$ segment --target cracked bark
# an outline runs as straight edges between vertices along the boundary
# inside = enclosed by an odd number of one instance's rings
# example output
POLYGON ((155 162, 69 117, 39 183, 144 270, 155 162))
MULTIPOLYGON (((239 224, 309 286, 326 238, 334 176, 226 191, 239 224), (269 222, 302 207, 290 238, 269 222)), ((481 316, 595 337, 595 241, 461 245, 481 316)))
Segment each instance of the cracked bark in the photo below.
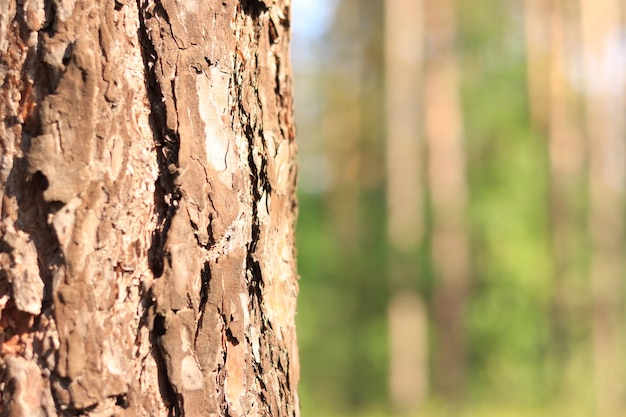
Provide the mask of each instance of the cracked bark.
POLYGON ((141 416, 299 416, 296 388, 299 371, 294 322, 297 289, 293 238, 296 174, 289 39, 289 0, 230 0, 200 5, 191 1, 153 0, 93 2, 89 0, 27 0, 0 2, 0 201, 0 414, 10 416, 118 415, 141 416))

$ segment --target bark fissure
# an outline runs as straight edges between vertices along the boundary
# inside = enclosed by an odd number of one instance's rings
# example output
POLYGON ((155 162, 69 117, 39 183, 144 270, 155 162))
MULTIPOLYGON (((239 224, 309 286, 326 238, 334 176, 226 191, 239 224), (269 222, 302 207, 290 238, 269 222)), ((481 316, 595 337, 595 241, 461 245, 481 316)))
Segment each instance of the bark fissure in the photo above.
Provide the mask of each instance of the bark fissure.
MULTIPOLYGON (((138 0, 139 17, 140 25, 139 36, 146 77, 146 87, 150 104, 150 121, 152 125, 154 134, 154 140, 157 150, 157 157, 159 172, 156 183, 155 198, 155 209, 157 213, 157 222, 160 230, 155 230, 151 247, 151 267, 156 277, 161 277, 163 270, 163 257, 165 241, 171 224, 171 220, 177 209, 177 203, 180 198, 180 193, 175 181, 178 174, 180 138, 176 132, 168 128, 165 122, 167 120, 163 94, 156 73, 157 58, 158 54, 150 38, 151 34, 145 23, 146 16, 152 17, 147 10, 149 3, 138 0)), ((167 21, 167 13, 163 10, 161 11, 167 21)), ((160 1, 155 4, 160 5, 160 1)))
POLYGON ((258 19, 261 14, 268 11, 268 6, 265 0, 242 0, 241 2, 243 11, 252 18, 255 23, 258 22, 258 19))
MULTIPOLYGON (((176 214, 181 196, 180 189, 176 181, 179 174, 179 161, 180 139, 178 133, 167 126, 167 110, 164 104, 165 98, 156 71, 158 53, 151 38, 156 35, 148 30, 145 18, 153 18, 152 14, 147 10, 149 3, 138 0, 140 29, 138 34, 142 48, 148 96, 150 104, 150 119, 153 129, 159 171, 155 187, 155 208, 158 225, 153 234, 150 250, 150 266, 156 278, 163 279, 164 262, 171 262, 170 255, 165 248, 168 234, 172 224, 172 219, 176 214)), ((183 415, 184 406, 183 399, 170 382, 167 369, 168 360, 160 344, 160 338, 166 333, 165 314, 155 313, 152 333, 154 346, 153 353, 158 365, 158 370, 160 393, 169 410, 168 415, 172 417, 183 415)), ((169 24, 167 12, 159 1, 154 2, 154 15, 160 15, 169 24)), ((149 309, 157 309, 156 297, 152 294, 149 309)), ((174 79, 169 86, 174 96, 174 79)))
POLYGON ((165 404, 168 410, 167 417, 174 417, 183 416, 182 400, 175 390, 169 380, 167 372, 167 360, 159 347, 159 343, 160 337, 166 333, 165 320, 165 316, 161 314, 155 314, 151 328, 151 341, 154 347, 151 352, 157 364, 159 393, 165 404))
POLYGON ((198 337, 201 330, 203 326, 203 319, 205 311, 206 306, 208 302, 209 294, 210 290, 211 276, 210 266, 209 262, 205 262, 204 266, 201 273, 201 287, 200 294, 199 313, 199 317, 197 321, 197 326, 195 334, 194 343, 194 347, 197 347, 198 337))

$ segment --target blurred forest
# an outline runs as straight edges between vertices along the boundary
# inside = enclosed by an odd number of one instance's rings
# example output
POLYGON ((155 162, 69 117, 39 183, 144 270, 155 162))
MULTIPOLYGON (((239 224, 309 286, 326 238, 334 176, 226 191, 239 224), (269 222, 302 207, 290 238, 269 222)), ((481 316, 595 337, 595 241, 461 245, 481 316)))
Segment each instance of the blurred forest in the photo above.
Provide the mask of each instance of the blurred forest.
POLYGON ((300 282, 298 325, 301 362, 300 390, 303 416, 523 416, 614 417, 626 415, 625 271, 626 89, 626 2, 611 0, 293 0, 293 54, 300 161, 298 246, 300 282))

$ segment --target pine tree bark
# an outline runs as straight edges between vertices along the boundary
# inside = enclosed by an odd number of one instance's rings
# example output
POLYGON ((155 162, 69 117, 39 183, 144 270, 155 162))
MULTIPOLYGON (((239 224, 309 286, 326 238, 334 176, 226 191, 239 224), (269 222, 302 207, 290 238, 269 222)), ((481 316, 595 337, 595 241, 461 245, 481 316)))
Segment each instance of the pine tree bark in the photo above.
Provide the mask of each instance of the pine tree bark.
POLYGON ((14 0, 0 2, 0 195, 2 202, 0 216, 0 414, 10 416, 219 416, 299 416, 297 390, 299 371, 294 321, 297 290, 294 253, 296 150, 292 112, 292 84, 289 57, 289 0, 229 0, 200 3, 189 0, 106 0, 14 0))

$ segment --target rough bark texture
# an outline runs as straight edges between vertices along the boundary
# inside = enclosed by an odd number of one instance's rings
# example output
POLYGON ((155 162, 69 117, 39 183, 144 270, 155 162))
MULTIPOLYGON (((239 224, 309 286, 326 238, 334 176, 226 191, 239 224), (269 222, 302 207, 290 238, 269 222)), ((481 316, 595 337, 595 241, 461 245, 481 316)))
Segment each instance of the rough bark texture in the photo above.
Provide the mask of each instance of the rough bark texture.
POLYGON ((0 2, 0 195, 2 199, 0 229, 0 414, 10 416, 118 415, 139 416, 298 416, 296 387, 299 373, 294 323, 297 288, 293 240, 296 174, 289 46, 289 0, 233 0, 201 2, 190 0, 12 0, 0 2))

